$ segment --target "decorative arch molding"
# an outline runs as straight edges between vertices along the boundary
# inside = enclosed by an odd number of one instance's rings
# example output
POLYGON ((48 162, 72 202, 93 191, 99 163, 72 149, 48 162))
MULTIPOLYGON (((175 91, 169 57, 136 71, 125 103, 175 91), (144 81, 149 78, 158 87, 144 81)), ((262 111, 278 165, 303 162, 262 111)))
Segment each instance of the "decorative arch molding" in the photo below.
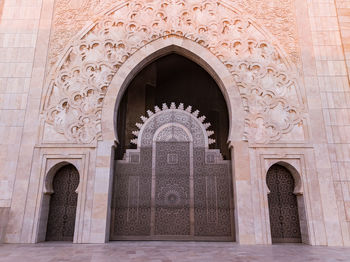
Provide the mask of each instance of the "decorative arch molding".
MULTIPOLYGON (((302 178, 299 171, 292 165, 294 164, 289 163, 286 161, 276 161, 272 163, 270 163, 269 169, 268 167, 267 172, 269 171, 271 167, 275 165, 279 165, 285 167, 290 173, 293 177, 295 185, 294 184, 294 189, 293 193, 296 195, 303 195, 303 189, 302 178)), ((270 192, 267 186, 267 193, 269 194, 270 192)), ((265 176, 265 180, 266 182, 266 178, 265 176)))
POLYGON ((191 132, 186 136, 191 138, 195 147, 199 147, 208 148, 210 144, 215 143, 214 139, 208 138, 215 133, 210 130, 206 130, 210 127, 210 123, 203 123, 207 117, 203 116, 199 116, 199 110, 192 111, 192 107, 188 106, 185 110, 184 104, 180 103, 178 107, 172 102, 169 108, 166 103, 163 103, 161 110, 157 105, 154 112, 147 110, 148 117, 141 116, 141 119, 144 124, 140 123, 136 123, 136 126, 141 130, 137 131, 133 131, 133 133, 137 138, 133 139, 131 142, 135 144, 139 147, 143 147, 152 146, 153 140, 156 136, 155 134, 160 127, 169 124, 177 123, 185 127, 185 128, 191 132))
POLYGON ((110 140, 119 142, 119 135, 117 129, 119 107, 123 96, 131 81, 137 76, 139 72, 151 63, 164 56, 175 53, 184 57, 192 61, 200 66, 207 71, 217 84, 221 91, 224 97, 228 111, 229 119, 233 119, 235 122, 229 121, 229 130, 228 141, 238 141, 242 140, 242 135, 244 131, 244 117, 245 113, 241 105, 241 97, 234 84, 234 79, 223 63, 206 48, 192 41, 185 38, 173 37, 168 37, 155 40, 143 47, 133 54, 132 58, 125 61, 115 75, 109 87, 103 102, 102 117, 102 132, 103 140, 110 140), (114 133, 111 129, 111 123, 114 123, 114 133))
POLYGON ((112 79, 123 64, 139 50, 158 39, 174 38, 187 39, 207 49, 221 61, 234 79, 234 84, 239 91, 244 111, 245 127, 241 137, 251 142, 266 143, 278 141, 284 134, 288 134, 297 126, 302 128, 304 119, 304 108, 296 78, 296 70, 272 38, 252 20, 246 17, 223 1, 161 1, 150 2, 138 1, 127 1, 108 12, 103 19, 96 22, 76 38, 57 66, 52 76, 43 110, 45 120, 44 137, 58 137, 61 142, 90 144, 101 138, 101 118, 104 99, 112 79))
POLYGON ((166 142, 170 141, 181 142, 188 142, 193 143, 193 137, 189 129, 182 125, 183 124, 175 123, 169 123, 165 124, 159 128, 157 130, 154 134, 153 139, 153 143, 160 142, 166 142))
POLYGON ((199 116, 199 110, 192 110, 192 106, 187 106, 185 110, 184 103, 181 103, 177 106, 172 102, 169 107, 166 103, 162 103, 162 108, 155 106, 154 112, 150 110, 147 111, 148 117, 142 116, 140 117, 143 123, 136 123, 136 127, 139 129, 132 132, 135 138, 130 141, 137 146, 137 149, 127 149, 123 161, 130 163, 134 160, 138 162, 140 158, 140 148, 151 148, 155 149, 155 142, 161 142, 177 141, 180 142, 190 142, 193 148, 201 148, 205 150, 205 159, 215 163, 223 161, 223 158, 219 149, 209 149, 209 145, 215 143, 215 139, 209 138, 214 135, 214 131, 208 129, 212 124, 204 122, 206 118, 205 116, 199 116))
POLYGON ((73 165, 79 175, 79 184, 75 191, 77 193, 79 192, 79 188, 81 183, 81 178, 78 169, 74 163, 69 161, 63 161, 56 164, 52 167, 50 169, 46 174, 46 175, 44 179, 44 188, 43 193, 49 195, 53 194, 54 193, 53 186, 53 180, 58 171, 63 167, 67 165, 73 165))

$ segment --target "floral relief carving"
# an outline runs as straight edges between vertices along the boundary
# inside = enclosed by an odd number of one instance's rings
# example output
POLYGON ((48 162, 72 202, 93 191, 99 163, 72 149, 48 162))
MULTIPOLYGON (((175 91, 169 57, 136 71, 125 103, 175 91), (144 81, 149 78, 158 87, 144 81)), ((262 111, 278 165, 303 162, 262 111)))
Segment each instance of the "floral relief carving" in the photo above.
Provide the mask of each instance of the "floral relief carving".
POLYGON ((295 71, 275 43, 268 42, 269 37, 251 20, 221 1, 191 1, 173 0, 161 1, 157 0, 148 2, 132 1, 121 5, 96 22, 86 33, 75 40, 70 50, 63 59, 56 71, 45 107, 47 124, 51 125, 55 131, 65 136, 69 142, 90 143, 101 136, 101 112, 103 100, 113 76, 124 62, 139 49, 152 41, 166 37, 179 37, 191 40, 205 47, 217 57, 226 66, 233 76, 241 95, 246 116, 245 139, 254 142, 266 143, 279 140, 283 134, 289 133, 296 124, 301 125, 303 107, 298 94, 298 87, 295 79, 295 71))
POLYGON ((50 39, 50 47, 48 57, 49 63, 51 67, 58 61, 59 54, 63 52, 65 47, 69 44, 69 40, 70 40, 83 29, 86 23, 94 19, 100 13, 117 4, 123 1, 109 0, 56 0, 55 3, 53 23, 52 31, 50 39))
POLYGON ((275 38, 279 40, 280 43, 282 43, 284 49, 292 61, 297 64, 300 58, 299 55, 297 41, 297 32, 295 7, 294 6, 295 0, 272 0, 268 1, 256 0, 239 0, 237 1, 231 1, 236 3, 238 8, 241 10, 243 10, 266 28, 272 33, 275 38))
MULTIPOLYGON (((127 1, 119 0, 56 0, 55 3, 52 32, 50 41, 49 60, 49 65, 52 66, 57 62, 59 56, 72 38, 90 21, 94 21, 104 14, 104 11, 110 8, 127 1)), ((281 42, 286 52, 295 64, 300 60, 297 44, 296 15, 294 5, 294 0, 272 0, 268 1, 256 0, 227 0, 228 4, 234 4, 240 10, 246 13, 251 17, 254 17, 258 23, 269 29, 272 35, 281 42)))

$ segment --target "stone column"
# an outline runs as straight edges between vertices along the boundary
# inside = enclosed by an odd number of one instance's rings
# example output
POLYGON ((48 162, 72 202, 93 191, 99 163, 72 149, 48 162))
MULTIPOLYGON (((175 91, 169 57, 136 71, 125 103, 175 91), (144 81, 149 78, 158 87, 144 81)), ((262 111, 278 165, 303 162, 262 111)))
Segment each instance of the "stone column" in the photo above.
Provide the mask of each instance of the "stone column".
MULTIPOLYGON (((0 101, 7 101, 4 105, 10 105, 6 110, 11 116, 9 126, 5 126, 6 131, 2 137, 0 144, 6 143, 0 146, 1 150, 5 150, 5 162, 0 158, 0 180, 2 180, 2 174, 4 170, 9 177, 8 184, 10 190, 5 196, 7 201, 0 201, 0 207, 11 199, 11 207, 6 231, 5 242, 10 243, 30 243, 30 239, 26 233, 32 224, 32 221, 26 219, 24 214, 29 207, 25 205, 27 197, 34 198, 28 194, 31 170, 33 162, 34 148, 38 138, 40 105, 44 84, 45 70, 52 19, 54 0, 40 1, 29 0, 25 1, 2 1, 4 6, 0 24, 1 32, 6 28, 8 34, 0 35, 1 39, 16 39, 8 43, 15 43, 5 53, 15 51, 7 63, 0 63, 1 72, 0 81, 0 90, 2 77, 6 75, 7 90, 14 93, 4 96, 0 95, 0 101), (11 122, 15 123, 14 127, 11 122)), ((4 197, 0 189, 0 198, 4 197)))
POLYGON ((231 151, 233 178, 234 202, 235 232, 236 232, 236 241, 241 244, 255 244, 254 219, 254 214, 253 209, 251 192, 252 188, 251 184, 250 163, 248 148, 248 143, 243 141, 238 141, 230 144, 231 151))
POLYGON ((113 185, 114 157, 115 145, 113 140, 109 140, 105 141, 99 141, 98 143, 96 161, 96 168, 94 188, 93 197, 92 220, 90 238, 90 243, 104 243, 109 241, 110 217, 112 186, 113 185))

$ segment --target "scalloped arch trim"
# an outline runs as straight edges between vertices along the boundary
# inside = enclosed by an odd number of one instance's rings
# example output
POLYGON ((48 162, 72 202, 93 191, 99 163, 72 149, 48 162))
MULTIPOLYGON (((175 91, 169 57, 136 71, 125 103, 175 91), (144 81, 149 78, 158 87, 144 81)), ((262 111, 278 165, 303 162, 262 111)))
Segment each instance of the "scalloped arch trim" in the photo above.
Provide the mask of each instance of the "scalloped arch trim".
POLYGON ((132 132, 137 137, 133 139, 132 138, 131 143, 135 144, 139 147, 151 146, 154 139, 155 131, 165 125, 171 123, 176 123, 180 124, 186 128, 192 133, 195 147, 204 147, 208 148, 209 145, 215 143, 214 139, 210 138, 210 136, 214 135, 214 131, 207 129, 212 125, 209 123, 204 123, 206 116, 199 116, 199 110, 192 111, 192 106, 188 106, 185 110, 183 102, 177 107, 174 102, 169 106, 165 103, 162 104, 162 109, 155 105, 154 112, 147 110, 148 117, 141 116, 142 123, 136 123, 136 125, 139 130, 132 132))

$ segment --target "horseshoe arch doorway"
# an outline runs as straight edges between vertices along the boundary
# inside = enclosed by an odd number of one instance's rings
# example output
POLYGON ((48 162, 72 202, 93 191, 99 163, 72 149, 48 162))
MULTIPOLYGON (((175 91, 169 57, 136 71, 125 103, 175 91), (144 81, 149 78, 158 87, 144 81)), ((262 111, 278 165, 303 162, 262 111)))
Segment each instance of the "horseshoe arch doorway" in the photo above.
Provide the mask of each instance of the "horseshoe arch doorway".
POLYGON ((60 168, 56 173, 53 179, 52 185, 53 189, 53 193, 50 198, 46 235, 46 241, 69 241, 73 242, 74 233, 75 227, 76 213, 78 197, 76 190, 79 184, 79 172, 71 163, 60 168))
POLYGON ((110 240, 185 240, 234 241, 233 196, 230 152, 227 143, 229 128, 229 116, 225 100, 216 82, 204 69, 192 61, 178 54, 171 53, 156 60, 144 67, 129 84, 123 96, 118 109, 116 125, 119 143, 115 153, 115 165, 112 194, 110 240))
POLYGON ((274 164, 269 169, 266 176, 266 182, 270 192, 268 195, 268 201, 270 221, 271 235, 272 243, 301 243, 302 241, 300 222, 299 216, 297 196, 294 194, 295 182, 291 172, 285 167, 278 164, 274 164))

